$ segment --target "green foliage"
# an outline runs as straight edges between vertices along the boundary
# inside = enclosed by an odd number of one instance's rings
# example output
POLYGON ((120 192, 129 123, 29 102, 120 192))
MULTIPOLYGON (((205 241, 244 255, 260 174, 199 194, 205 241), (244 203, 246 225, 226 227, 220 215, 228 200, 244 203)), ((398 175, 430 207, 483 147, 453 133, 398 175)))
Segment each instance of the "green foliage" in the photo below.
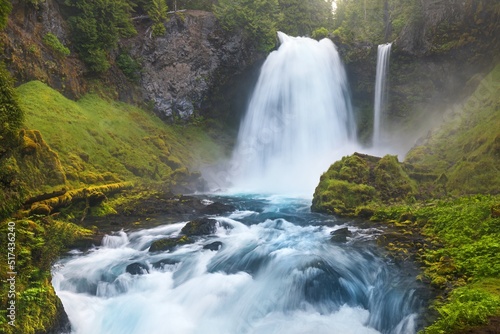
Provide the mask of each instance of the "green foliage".
POLYGON ((329 33, 328 29, 322 27, 313 31, 311 37, 317 40, 320 40, 324 38, 328 37, 329 33))
POLYGON ((77 102, 72 101, 40 82, 35 81, 17 87, 21 98, 21 106, 27 115, 26 127, 39 129, 48 144, 58 154, 69 184, 76 189, 91 184, 101 184, 120 181, 160 182, 166 185, 170 184, 176 168, 184 171, 188 162, 197 160, 201 163, 214 160, 222 155, 219 148, 200 127, 189 126, 181 127, 167 125, 158 118, 138 108, 122 103, 106 101, 93 94, 86 95, 77 102), (175 166, 171 163, 176 158, 180 166, 175 166))
POLYGON ((332 22, 333 18, 332 11, 332 1, 318 0, 302 1, 304 0, 279 0, 280 11, 282 15, 281 19, 278 25, 278 30, 282 31, 293 36, 309 36, 316 30, 322 27, 332 27, 332 22))
POLYGON ((147 12, 149 16, 153 22, 152 31, 153 36, 160 36, 166 34, 166 29, 163 23, 167 17, 168 7, 165 0, 151 0, 147 7, 147 12))
MULTIPOLYGON (((73 224, 51 219, 37 220, 15 220, 15 248, 14 252, 16 256, 16 328, 7 324, 6 314, 8 290, 8 284, 1 284, 0 289, 0 304, 2 305, 0 313, 0 332, 5 333, 24 333, 31 334, 44 332, 51 328, 58 312, 62 312, 62 307, 54 291, 50 281, 50 272, 51 266, 68 246, 77 240, 89 237, 91 232, 73 224)), ((7 261, 4 255, 0 264, 0 278, 3 282, 8 276, 7 261)), ((7 240, 7 232, 11 232, 7 221, 2 221, 0 225, 0 235, 3 240, 7 240)))
POLYGON ((379 203, 404 202, 415 191, 413 182, 395 156, 387 155, 381 158, 356 153, 350 156, 344 157, 332 165, 327 172, 322 175, 313 197, 312 209, 316 211, 331 212, 350 215, 356 212, 358 207, 379 203), (339 210, 339 202, 342 207, 346 210, 339 210))
POLYGON ((230 30, 242 29, 245 33, 260 49, 268 51, 272 49, 275 45, 277 24, 280 18, 278 0, 219 0, 213 8, 214 13, 225 29, 230 30))
POLYGON ((130 54, 123 52, 117 57, 116 61, 117 65, 120 69, 125 75, 128 79, 135 82, 139 80, 142 67, 138 61, 130 56, 130 54))
POLYGON ((57 53, 62 56, 67 56, 70 54, 70 50, 65 46, 61 43, 57 36, 51 33, 47 33, 43 38, 43 40, 44 44, 48 46, 57 53))
POLYGON ((401 221, 403 216, 411 216, 433 246, 421 249, 421 260, 424 264, 424 276, 434 285, 441 288, 454 288, 449 297, 435 306, 440 316, 436 322, 422 332, 430 334, 439 333, 449 333, 465 329, 470 326, 485 324, 490 316, 500 315, 500 245, 500 214, 497 209, 500 205, 500 195, 476 195, 445 201, 435 200, 427 204, 403 205, 378 208, 371 219, 381 221, 401 221))
POLYGON ((472 286, 458 288, 452 292, 447 302, 436 306, 436 308, 441 318, 422 332, 425 334, 432 334, 451 333, 466 329, 472 326, 486 324, 490 316, 498 315, 500 308, 500 296, 491 294, 483 289, 472 286))
POLYGON ((8 17, 12 9, 12 6, 11 1, 4 0, 0 0, 0 30, 2 30, 6 27, 7 23, 8 17))
POLYGON ((444 185, 449 193, 457 195, 480 193, 490 193, 494 194, 500 192, 500 179, 498 166, 500 166, 500 135, 498 131, 498 124, 500 124, 500 115, 498 111, 500 107, 500 65, 497 65, 480 83, 477 89, 461 107, 456 107, 451 115, 447 115, 447 119, 440 128, 429 137, 424 144, 413 149, 408 153, 405 161, 412 164, 421 169, 430 171, 438 175, 445 175, 444 185))
POLYGON ((13 144, 17 137, 17 133, 23 121, 23 112, 19 106, 19 101, 13 85, 13 80, 3 64, 0 64, 0 157, 8 150, 9 146, 13 144))
POLYGON ((411 192, 414 190, 412 184, 413 183, 398 161, 396 156, 387 155, 382 158, 374 169, 374 174, 375 180, 374 186, 379 191, 381 199, 385 201, 403 199, 411 192))
POLYGON ((66 4, 74 10, 75 14, 68 19, 72 29, 72 34, 75 46, 79 52, 81 57, 86 63, 92 72, 101 73, 106 71, 110 65, 108 59, 109 51, 115 48, 120 37, 130 37, 136 33, 135 29, 130 18, 131 6, 129 2, 125 0, 99 0, 95 1, 87 0, 66 0, 66 4))
POLYGON ((403 1, 399 0, 337 0, 334 16, 334 27, 337 36, 346 42, 359 41, 367 41, 378 44, 396 39, 406 24, 412 24, 421 13, 418 0, 403 1))

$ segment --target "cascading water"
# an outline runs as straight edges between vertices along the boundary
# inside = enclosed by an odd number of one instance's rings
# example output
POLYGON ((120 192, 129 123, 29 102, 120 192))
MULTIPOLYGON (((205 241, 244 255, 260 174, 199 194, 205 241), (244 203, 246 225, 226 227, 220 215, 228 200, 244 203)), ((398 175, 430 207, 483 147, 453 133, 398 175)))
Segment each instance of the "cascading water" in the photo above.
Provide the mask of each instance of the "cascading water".
POLYGON ((387 95, 386 91, 387 85, 387 72, 389 65, 390 54, 392 43, 386 43, 388 44, 379 45, 377 55, 376 80, 375 87, 373 131, 373 146, 376 147, 380 145, 381 139, 382 120, 382 116, 385 110, 387 101, 387 95))
POLYGON ((242 192, 304 194, 311 196, 320 176, 332 162, 354 151, 346 147, 354 144, 355 128, 345 72, 342 63, 335 46, 328 38, 318 41, 302 37, 291 37, 278 32, 279 39, 281 43, 279 49, 270 54, 263 66, 246 114, 242 123, 232 161, 234 189, 242 192))
MULTIPOLYGON (((419 287, 415 280, 385 259, 373 240, 380 230, 369 228, 362 229, 344 220, 309 212, 310 200, 287 198, 273 196, 265 198, 240 194, 239 197, 209 197, 200 201, 206 205, 212 200, 228 202, 238 209, 226 215, 212 216, 219 224, 214 234, 197 237, 192 244, 182 245, 168 251, 149 252, 150 247, 155 240, 178 237, 185 222, 164 225, 154 228, 105 236, 102 246, 94 248, 85 253, 74 253, 56 264, 53 271, 53 285, 65 308, 75 334, 327 334, 414 334, 419 328, 418 316, 424 304, 416 292, 419 287), (344 244, 329 242, 331 232, 346 227, 352 232, 344 244)), ((331 163, 345 154, 352 153, 355 131, 344 71, 334 45, 328 40, 316 41, 305 38, 292 38, 280 33, 281 46, 266 61, 241 129, 233 159, 236 189, 244 191, 311 195, 320 175, 331 163)))
POLYGON ((53 285, 65 308, 75 334, 243 334, 247 333, 258 334, 411 334, 417 331, 417 314, 421 311, 422 303, 415 292, 418 286, 414 279, 381 257, 372 238, 381 231, 373 228, 363 229, 348 225, 331 217, 310 213, 308 200, 276 198, 259 199, 248 197, 217 198, 218 201, 228 201, 239 209, 225 216, 212 216, 220 223, 216 233, 198 238, 195 243, 182 246, 170 251, 148 252, 151 242, 162 238, 178 236, 185 222, 128 233, 121 232, 104 238, 103 245, 83 254, 75 254, 58 262, 53 271, 53 285), (352 234, 346 243, 329 243, 330 232, 347 226, 352 234), (127 272, 127 267, 134 264, 142 270, 133 274, 127 272), (215 242, 221 242, 219 250, 203 247, 215 242))

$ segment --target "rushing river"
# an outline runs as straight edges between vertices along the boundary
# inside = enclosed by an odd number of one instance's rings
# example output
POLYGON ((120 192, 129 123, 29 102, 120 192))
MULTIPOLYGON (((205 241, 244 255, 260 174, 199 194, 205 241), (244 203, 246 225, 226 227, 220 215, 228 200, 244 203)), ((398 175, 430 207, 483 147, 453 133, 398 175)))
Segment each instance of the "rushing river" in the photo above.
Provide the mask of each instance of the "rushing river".
POLYGON ((74 334, 112 334, 141 333, 176 334, 235 334, 246 333, 317 334, 328 333, 351 334, 392 333, 411 334, 417 331, 418 316, 424 304, 417 294, 418 286, 413 276, 409 275, 390 262, 372 240, 380 231, 373 228, 362 228, 352 223, 309 212, 310 200, 273 197, 245 196, 208 198, 232 204, 237 209, 224 215, 212 216, 219 223, 216 233, 201 237, 194 243, 164 252, 148 252, 151 242, 162 238, 178 236, 186 221, 152 228, 127 232, 121 231, 105 237, 102 244, 83 253, 73 252, 58 262, 53 271, 53 284, 68 314, 74 334), (346 226, 352 233, 345 243, 330 242, 330 232, 346 226), (140 263, 145 269, 142 274, 131 275, 125 268, 132 263, 140 263), (204 249, 205 245, 217 242, 223 243, 219 250, 204 249))

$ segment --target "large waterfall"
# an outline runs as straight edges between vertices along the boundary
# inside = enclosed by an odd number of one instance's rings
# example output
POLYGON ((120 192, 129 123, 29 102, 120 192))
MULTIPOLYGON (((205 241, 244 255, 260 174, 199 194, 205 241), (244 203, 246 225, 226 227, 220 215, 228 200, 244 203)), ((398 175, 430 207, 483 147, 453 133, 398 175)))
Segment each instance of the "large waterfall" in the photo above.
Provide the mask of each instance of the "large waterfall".
POLYGON ((387 82, 386 78, 389 65, 389 61, 391 48, 392 43, 386 43, 388 44, 379 45, 377 55, 376 80, 375 86, 374 109, 373 141, 373 146, 377 147, 380 143, 381 139, 382 119, 387 103, 387 94, 386 92, 387 82))
POLYGON ((263 66, 245 117, 242 123, 233 157, 233 180, 236 191, 249 192, 299 194, 312 194, 322 172, 326 170, 331 163, 345 155, 353 152, 346 147, 352 144, 355 136, 355 127, 344 68, 335 46, 328 38, 318 41, 308 38, 288 36, 282 33, 277 33, 281 43, 279 49, 270 54, 263 66))

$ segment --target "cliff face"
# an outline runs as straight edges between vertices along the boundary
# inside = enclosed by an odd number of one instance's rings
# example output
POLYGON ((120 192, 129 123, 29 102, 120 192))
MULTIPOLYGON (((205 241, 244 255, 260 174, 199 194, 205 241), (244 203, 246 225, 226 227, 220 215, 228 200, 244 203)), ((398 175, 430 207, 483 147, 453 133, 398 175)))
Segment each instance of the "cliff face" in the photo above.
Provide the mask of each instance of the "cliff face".
POLYGON ((134 20, 138 34, 134 37, 120 42, 120 48, 110 58, 118 58, 118 53, 125 51, 143 66, 138 82, 132 82, 119 70, 115 60, 111 59, 112 66, 108 72, 98 77, 91 74, 77 56, 71 44, 69 27, 64 12, 64 5, 55 0, 45 0, 36 7, 21 1, 13 1, 14 8, 9 18, 8 26, 0 36, 5 49, 3 58, 19 84, 33 80, 39 80, 60 91, 69 98, 78 98, 90 91, 105 89, 106 93, 123 101, 141 103, 145 102, 155 110, 162 118, 170 120, 188 120, 196 116, 210 116, 211 110, 222 104, 213 102, 218 97, 220 91, 237 86, 236 76, 243 73, 265 55, 256 51, 243 36, 242 32, 227 32, 220 26, 212 13, 192 10, 170 15, 165 25, 167 31, 165 35, 153 37, 151 33, 151 23, 148 19, 134 20), (61 42, 72 50, 69 56, 60 55, 43 41, 47 33, 54 34, 61 42), (98 81, 105 84, 96 85, 98 81))
POLYGON ((228 33, 222 29, 212 13, 200 11, 188 11, 179 15, 172 16, 166 25, 167 33, 163 36, 153 38, 146 26, 142 26, 138 35, 134 38, 124 42, 124 47, 129 49, 132 56, 142 60, 143 70, 140 82, 143 89, 145 99, 152 102, 156 111, 163 117, 186 120, 195 115, 205 115, 213 93, 221 86, 228 83, 236 75, 241 73, 263 55, 253 50, 241 34, 228 33))
MULTIPOLYGON (((484 75, 489 72, 500 59, 500 5, 490 1, 423 0, 417 2, 416 12, 411 21, 406 22, 404 27, 393 42, 388 80, 389 84, 389 99, 385 117, 386 131, 405 142, 406 150, 412 146, 417 138, 426 133, 428 129, 442 119, 442 115, 455 104, 460 103, 473 92, 484 75)), ((364 129, 360 134, 366 143, 370 141, 377 53, 377 45, 369 42, 352 44, 336 41, 344 57, 351 84, 354 104, 357 111, 360 127, 364 129)))
POLYGON ((10 15, 6 29, 0 33, 0 38, 4 51, 2 55, 9 69, 19 84, 33 80, 39 80, 62 92, 67 96, 77 98, 88 90, 87 82, 84 78, 85 68, 83 64, 74 53, 66 57, 60 55, 43 42, 43 37, 48 33, 52 33, 65 45, 70 45, 69 28, 60 11, 60 7, 55 0, 46 0, 39 3, 36 7, 24 1, 12 1, 13 9, 10 15))

